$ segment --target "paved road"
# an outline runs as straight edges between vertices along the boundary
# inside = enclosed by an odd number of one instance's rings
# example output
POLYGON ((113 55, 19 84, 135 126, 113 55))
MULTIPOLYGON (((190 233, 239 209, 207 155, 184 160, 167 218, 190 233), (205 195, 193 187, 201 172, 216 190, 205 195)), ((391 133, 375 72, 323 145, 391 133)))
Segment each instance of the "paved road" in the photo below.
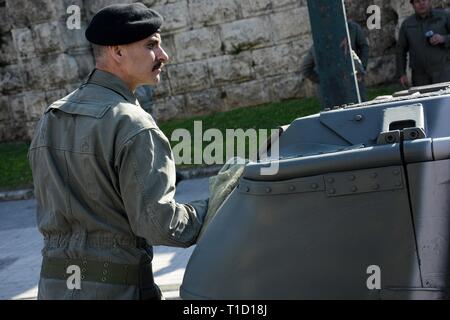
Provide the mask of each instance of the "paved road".
MULTIPOLYGON (((42 238, 36 227, 35 216, 36 204, 34 200, 0 202, 0 299, 35 299, 37 292, 37 284, 39 277, 41 259, 42 238)), ((193 250, 193 247, 186 249, 159 246, 154 248, 153 268, 156 282, 161 287, 168 298, 176 298, 178 294, 178 288, 182 281, 186 264, 193 250)), ((208 178, 181 181, 177 188, 176 201, 183 203, 208 197, 208 178)))

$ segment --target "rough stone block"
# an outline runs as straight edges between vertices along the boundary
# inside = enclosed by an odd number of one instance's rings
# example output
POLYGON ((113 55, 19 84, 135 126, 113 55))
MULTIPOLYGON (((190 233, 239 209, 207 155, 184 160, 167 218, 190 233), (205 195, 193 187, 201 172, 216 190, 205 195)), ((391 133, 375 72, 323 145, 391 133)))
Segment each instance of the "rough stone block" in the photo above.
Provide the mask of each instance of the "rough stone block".
POLYGON ((49 105, 58 100, 64 97, 68 94, 68 91, 65 89, 56 89, 54 90, 49 90, 45 92, 45 98, 47 105, 49 105))
POLYGON ((17 62, 17 52, 16 52, 13 40, 12 35, 11 33, 6 33, 4 34, 0 34, 0 65, 6 65, 13 64, 17 62))
POLYGON ((46 95, 45 97, 45 92, 31 91, 24 94, 25 107, 25 111, 27 116, 27 121, 35 121, 39 120, 45 110, 47 106, 46 95))
POLYGON ((167 69, 163 68, 165 69, 162 69, 162 73, 160 75, 160 81, 157 85, 153 87, 153 98, 156 99, 167 97, 167 96, 171 95, 170 84, 167 69))
MULTIPOLYGON (((76 80, 79 79, 82 81, 84 81, 92 70, 94 69, 95 63, 93 56, 89 53, 85 53, 83 54, 79 54, 71 56, 66 56, 72 58, 76 61, 76 63, 78 71, 78 77, 76 78, 72 78, 72 80, 76 80)), ((69 61, 67 63, 70 65, 69 61)), ((75 72, 75 70, 72 71, 75 72)))
POLYGON ((225 99, 224 101, 226 109, 230 109, 238 107, 243 107, 257 105, 265 103, 269 101, 268 91, 265 85, 264 81, 259 80, 253 81, 242 83, 238 85, 233 85, 223 88, 225 99))
POLYGON ((67 28, 65 21, 58 21, 59 32, 61 36, 61 45, 65 52, 70 53, 74 53, 80 50, 91 46, 85 37, 85 31, 87 27, 82 24, 80 29, 71 29, 67 28))
POLYGON ((11 22, 11 18, 6 7, 6 3, 5 0, 1 0, 3 1, 0 1, 0 34, 5 33, 10 31, 12 27, 11 22))
POLYGON ((311 32, 308 12, 308 8, 297 8, 292 10, 284 11, 276 13, 270 16, 272 22, 273 30, 276 41, 282 41, 291 39, 311 32))
POLYGON ((255 71, 259 78, 292 72, 299 69, 300 63, 299 56, 294 50, 292 44, 284 44, 277 46, 255 50, 252 52, 253 56, 253 59, 255 63, 254 67, 255 71))
POLYGON ((395 81, 396 69, 396 62, 395 55, 389 55, 385 56, 377 57, 369 59, 366 76, 365 77, 366 86, 376 85, 382 83, 395 81))
POLYGON ((186 0, 182 0, 175 3, 171 3, 164 5, 156 6, 152 8, 160 13, 164 17, 164 22, 161 28, 161 32, 165 33, 168 32, 172 32, 178 30, 183 29, 188 27, 190 22, 189 22, 187 2, 186 0))
POLYGON ((182 117, 185 111, 185 98, 182 94, 177 96, 171 96, 171 97, 155 101, 152 107, 152 114, 154 118, 158 121, 163 121, 168 120, 173 118, 182 117))
POLYGON ((291 6, 291 7, 300 6, 304 5, 304 1, 292 0, 254 0, 250 1, 242 1, 241 3, 242 13, 243 17, 257 16, 263 14, 270 14, 275 10, 282 7, 291 6))
POLYGON ((313 44, 313 42, 312 35, 308 34, 308 35, 301 36, 298 40, 294 40, 291 42, 293 49, 293 54, 298 55, 296 56, 301 57, 300 61, 301 61, 303 57, 307 52, 313 44))
POLYGON ((252 72, 252 58, 250 52, 243 52, 237 55, 229 55, 212 58, 208 60, 209 69, 214 83, 219 84, 234 82, 248 81, 253 77, 252 72))
POLYGON ((79 67, 75 59, 67 54, 61 53, 63 54, 52 55, 48 55, 41 57, 28 60, 24 64, 24 68, 27 85, 34 88, 48 88, 56 85, 61 87, 66 83, 74 81, 79 79, 78 72, 79 67))
POLYGON ((370 49, 370 56, 380 56, 388 54, 395 54, 396 50, 396 26, 394 21, 388 23, 382 24, 382 28, 378 30, 374 29, 367 33, 368 34, 368 38, 370 49))
POLYGON ((142 0, 141 2, 147 6, 151 8, 155 7, 153 6, 158 6, 170 3, 174 3, 180 0, 142 0))
POLYGON ((6 121, 10 119, 9 101, 7 97, 0 97, 0 121, 6 121))
POLYGON ((269 96, 271 101, 279 101, 287 99, 294 98, 304 97, 305 95, 303 88, 303 77, 298 73, 289 73, 287 74, 266 79, 266 86, 269 91, 269 96))
POLYGON ((177 94, 192 91, 208 88, 209 86, 209 79, 207 67, 206 63, 202 62, 191 62, 193 63, 188 63, 173 65, 169 65, 167 68, 169 76, 171 86, 173 94, 177 94))
POLYGON ((60 17, 63 12, 62 4, 60 1, 46 0, 35 0, 31 1, 27 0, 6 0, 6 9, 9 15, 14 18, 12 22, 12 25, 17 28, 21 28, 35 24, 56 19, 60 17))
POLYGON ((221 51, 221 42, 218 30, 218 28, 212 27, 208 27, 180 33, 174 35, 174 39, 175 47, 178 48, 177 53, 177 62, 182 62, 202 59, 219 54, 221 51))
POLYGON ((34 45, 32 31, 28 28, 20 28, 12 30, 12 35, 15 48, 19 58, 28 58, 36 56, 36 50, 34 45))
MULTIPOLYGON (((84 11, 86 15, 86 21, 89 22, 96 13, 101 9, 106 6, 119 3, 117 0, 97 0, 93 1, 83 1, 84 6, 81 8, 84 8, 84 11)), ((123 4, 135 2, 136 1, 130 0, 121 0, 120 3, 124 3, 123 4)))
POLYGON ((22 123, 27 121, 26 109, 25 104, 24 94, 20 94, 18 95, 10 96, 10 106, 11 114, 13 118, 13 120, 19 123, 22 123))
POLYGON ((24 86, 24 80, 22 74, 22 68, 18 65, 9 65, 0 69, 0 91, 3 93, 8 93, 21 90, 24 86))
POLYGON ((237 54, 243 51, 264 46, 268 46, 271 45, 271 28, 266 17, 257 17, 224 24, 221 26, 222 30, 222 38, 224 43, 225 49, 227 53, 237 54))
POLYGON ((58 24, 59 23, 57 21, 39 24, 33 26, 34 41, 34 45, 36 49, 39 53, 45 53, 57 51, 62 50, 61 39, 58 24))
POLYGON ((204 114, 208 114, 220 111, 224 109, 224 103, 222 93, 218 88, 213 88, 211 89, 205 90, 198 92, 188 93, 186 96, 186 108, 185 113, 187 116, 204 114))
POLYGON ((203 0, 190 0, 189 3, 189 11, 192 21, 193 26, 203 26, 223 23, 224 22, 233 21, 237 19, 239 14, 239 9, 236 0, 223 0, 219 1, 203 0))

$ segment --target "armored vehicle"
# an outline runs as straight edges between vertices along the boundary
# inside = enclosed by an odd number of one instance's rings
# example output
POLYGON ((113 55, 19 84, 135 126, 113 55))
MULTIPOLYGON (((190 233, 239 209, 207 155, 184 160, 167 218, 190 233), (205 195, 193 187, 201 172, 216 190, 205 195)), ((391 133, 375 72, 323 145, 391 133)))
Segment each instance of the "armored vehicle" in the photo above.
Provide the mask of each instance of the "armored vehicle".
POLYGON ((340 107, 296 120, 279 131, 279 160, 261 161, 247 164, 238 185, 224 202, 199 241, 189 261, 180 291, 183 299, 449 299, 450 284, 450 82, 431 86, 415 88, 365 103, 340 107), (274 162, 280 167, 275 175, 262 175, 260 170, 274 162))

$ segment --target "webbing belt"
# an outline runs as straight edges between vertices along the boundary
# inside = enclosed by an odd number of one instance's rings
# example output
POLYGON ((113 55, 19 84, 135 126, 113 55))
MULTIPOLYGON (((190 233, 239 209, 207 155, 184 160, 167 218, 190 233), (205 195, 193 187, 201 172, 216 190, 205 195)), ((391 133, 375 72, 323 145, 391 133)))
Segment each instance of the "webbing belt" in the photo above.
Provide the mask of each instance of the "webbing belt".
POLYGON ((83 259, 74 259, 54 258, 44 257, 41 270, 41 277, 54 279, 67 280, 74 272, 67 273, 69 266, 78 266, 81 272, 81 281, 88 281, 112 284, 132 285, 142 287, 154 286, 154 282, 151 262, 139 265, 120 264, 108 262, 102 262, 83 259))

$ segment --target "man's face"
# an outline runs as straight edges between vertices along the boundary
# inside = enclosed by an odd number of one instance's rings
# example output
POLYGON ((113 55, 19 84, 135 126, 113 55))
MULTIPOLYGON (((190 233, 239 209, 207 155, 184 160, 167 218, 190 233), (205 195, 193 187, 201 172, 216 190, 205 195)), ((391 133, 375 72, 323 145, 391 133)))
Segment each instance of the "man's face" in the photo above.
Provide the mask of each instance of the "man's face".
POLYGON ((416 13, 420 15, 424 15, 428 13, 430 11, 431 7, 431 0, 414 0, 412 3, 413 6, 416 13))
POLYGON ((126 60, 124 58, 123 69, 127 74, 130 81, 137 85, 142 85, 146 84, 153 85, 157 84, 160 80, 161 67, 168 62, 169 58, 167 54, 161 46, 161 38, 159 33, 156 33, 142 40, 125 46, 126 60))

